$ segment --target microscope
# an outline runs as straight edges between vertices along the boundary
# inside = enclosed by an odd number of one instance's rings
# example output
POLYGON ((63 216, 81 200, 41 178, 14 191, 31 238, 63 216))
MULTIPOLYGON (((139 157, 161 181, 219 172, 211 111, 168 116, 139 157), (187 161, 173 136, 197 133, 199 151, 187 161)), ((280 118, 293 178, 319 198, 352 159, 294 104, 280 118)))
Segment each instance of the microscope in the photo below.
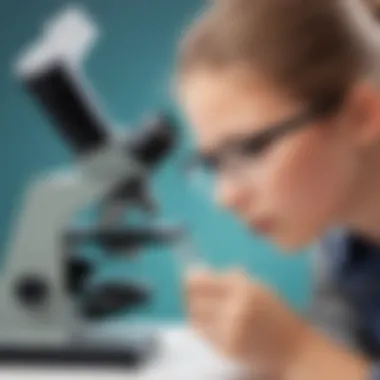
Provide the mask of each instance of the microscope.
POLYGON ((158 343, 154 333, 145 333, 134 326, 108 336, 96 328, 117 313, 127 313, 149 302, 151 295, 147 287, 132 280, 92 281, 98 270, 95 264, 78 253, 88 244, 95 244, 106 258, 121 257, 127 259, 149 245, 169 246, 181 238, 184 229, 179 225, 165 225, 157 223, 158 205, 149 190, 149 181, 157 168, 172 151, 176 142, 176 125, 168 115, 157 114, 141 127, 122 134, 116 132, 99 110, 81 72, 84 59, 98 37, 98 30, 84 11, 78 8, 69 8, 45 24, 42 35, 22 52, 16 64, 17 80, 46 113, 47 118, 68 146, 75 159, 76 165, 68 170, 54 170, 36 177, 27 187, 13 227, 0 284, 0 362, 81 364, 137 366, 153 356, 158 343), (77 227, 73 222, 77 213, 93 205, 99 206, 99 217, 91 227, 77 227), (135 208, 148 215, 148 221, 142 226, 126 224, 125 213, 135 208))

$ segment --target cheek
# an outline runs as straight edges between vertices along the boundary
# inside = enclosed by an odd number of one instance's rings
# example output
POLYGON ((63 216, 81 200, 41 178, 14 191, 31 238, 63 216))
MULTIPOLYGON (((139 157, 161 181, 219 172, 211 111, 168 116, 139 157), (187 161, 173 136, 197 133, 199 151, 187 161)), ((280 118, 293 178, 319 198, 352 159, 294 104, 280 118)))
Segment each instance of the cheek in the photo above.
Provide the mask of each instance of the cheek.
POLYGON ((333 223, 343 203, 353 177, 353 166, 349 150, 338 140, 329 139, 322 132, 312 131, 287 142, 274 152, 267 166, 267 175, 263 191, 266 201, 272 205, 274 213, 277 213, 290 233, 308 234, 312 235, 320 233, 329 223, 333 223))

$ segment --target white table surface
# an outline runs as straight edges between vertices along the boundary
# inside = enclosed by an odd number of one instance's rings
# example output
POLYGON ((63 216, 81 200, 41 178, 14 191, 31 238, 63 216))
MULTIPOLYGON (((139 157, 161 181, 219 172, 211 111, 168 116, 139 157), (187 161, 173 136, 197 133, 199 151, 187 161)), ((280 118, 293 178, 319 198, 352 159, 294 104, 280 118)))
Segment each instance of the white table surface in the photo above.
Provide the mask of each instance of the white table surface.
POLYGON ((162 340, 162 350, 158 356, 151 361, 147 368, 133 372, 126 369, 114 369, 84 368, 56 367, 52 368, 36 367, 28 367, 20 368, 8 366, 0 366, 0 379, 9 380, 34 379, 45 380, 49 379, 64 380, 98 380, 102 379, 119 380, 162 380, 166 379, 175 380, 240 380, 242 376, 242 370, 224 360, 199 339, 194 332, 184 326, 169 325, 158 330, 162 340))

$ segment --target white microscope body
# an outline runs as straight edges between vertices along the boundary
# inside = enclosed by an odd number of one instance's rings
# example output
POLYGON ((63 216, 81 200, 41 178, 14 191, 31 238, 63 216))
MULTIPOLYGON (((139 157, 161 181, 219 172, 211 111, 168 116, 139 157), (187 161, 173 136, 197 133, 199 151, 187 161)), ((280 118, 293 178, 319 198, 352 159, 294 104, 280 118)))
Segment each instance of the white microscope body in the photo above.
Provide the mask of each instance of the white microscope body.
MULTIPOLYGON (((70 224, 77 213, 88 206, 104 199, 117 188, 129 182, 144 182, 149 175, 149 165, 154 163, 147 150, 149 145, 157 150, 157 142, 146 142, 145 147, 141 137, 127 136, 123 139, 113 133, 108 127, 108 123, 99 116, 98 108, 90 100, 83 86, 78 85, 77 77, 84 58, 95 42, 98 35, 97 29, 80 9, 71 8, 45 25, 43 36, 20 57, 16 66, 16 73, 19 79, 46 109, 61 133, 77 156, 77 168, 43 174, 28 186, 16 219, 6 254, 4 274, 0 280, 0 359, 5 356, 15 360, 19 357, 24 361, 28 356, 37 360, 45 358, 52 360, 78 361, 92 358, 101 361, 99 346, 94 355, 93 344, 78 343, 81 327, 87 324, 68 289, 67 262, 64 238, 70 224), (128 143, 129 139, 142 146, 136 148, 128 143), (77 344, 84 347, 78 352, 77 344)), ((150 131, 167 139, 168 126, 162 119, 150 131)), ((102 238, 107 242, 115 238, 110 226, 103 231, 102 238)), ((118 347, 116 356, 122 361, 124 356, 118 347)), ((89 236, 101 236, 92 231, 89 236)), ((120 230, 116 239, 120 239, 120 230)))

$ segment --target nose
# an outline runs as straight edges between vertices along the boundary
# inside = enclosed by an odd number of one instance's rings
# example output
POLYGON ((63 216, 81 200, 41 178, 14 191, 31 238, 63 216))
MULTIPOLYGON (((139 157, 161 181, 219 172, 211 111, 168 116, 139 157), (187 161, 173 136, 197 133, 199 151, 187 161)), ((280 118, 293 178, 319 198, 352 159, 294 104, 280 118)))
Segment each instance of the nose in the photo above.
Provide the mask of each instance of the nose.
POLYGON ((250 196, 246 190, 235 180, 226 176, 220 176, 217 181, 215 189, 215 198, 217 203, 224 208, 239 213, 247 208, 250 196))

